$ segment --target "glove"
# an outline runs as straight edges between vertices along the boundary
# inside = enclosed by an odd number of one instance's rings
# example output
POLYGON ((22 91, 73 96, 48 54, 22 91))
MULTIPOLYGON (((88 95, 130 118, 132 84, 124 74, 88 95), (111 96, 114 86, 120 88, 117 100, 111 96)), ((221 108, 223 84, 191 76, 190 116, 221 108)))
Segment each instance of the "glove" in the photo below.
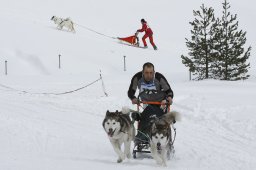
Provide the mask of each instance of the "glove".
POLYGON ((138 104, 139 102, 140 101, 136 98, 135 98, 133 99, 132 100, 132 104, 138 104))
POLYGON ((173 103, 173 101, 172 97, 169 96, 167 99, 170 105, 174 104, 173 103))
POLYGON ((140 116, 138 112, 132 112, 131 116, 133 120, 139 121, 140 120, 140 116))

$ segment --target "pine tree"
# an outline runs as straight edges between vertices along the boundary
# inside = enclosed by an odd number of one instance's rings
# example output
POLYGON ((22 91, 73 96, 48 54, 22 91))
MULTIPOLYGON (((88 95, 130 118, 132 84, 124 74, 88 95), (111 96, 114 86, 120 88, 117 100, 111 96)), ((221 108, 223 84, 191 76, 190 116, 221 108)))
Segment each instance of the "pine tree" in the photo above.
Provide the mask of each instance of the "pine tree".
POLYGON ((233 15, 228 11, 231 7, 229 3, 225 0, 223 4, 223 15, 219 22, 220 22, 218 27, 216 27, 214 31, 216 32, 214 41, 218 42, 214 46, 214 48, 217 52, 215 56, 214 65, 215 71, 214 69, 215 78, 226 80, 237 80, 246 79, 250 76, 246 74, 250 65, 247 61, 250 55, 251 47, 248 48, 246 52, 243 47, 246 42, 246 32, 241 31, 238 30, 238 26, 237 15, 233 15))
POLYGON ((214 9, 205 7, 204 4, 200 7, 201 11, 197 10, 196 12, 194 9, 193 13, 195 17, 194 21, 189 23, 193 28, 191 31, 192 36, 190 41, 186 37, 186 46, 188 47, 189 53, 187 54, 191 57, 187 57, 183 55, 181 56, 182 60, 182 63, 187 67, 189 67, 189 70, 194 73, 192 74, 198 76, 194 79, 200 80, 210 78, 212 77, 210 69, 211 68, 211 64, 214 53, 212 49, 213 49, 213 39, 215 36, 213 31, 217 25, 214 15, 214 9))

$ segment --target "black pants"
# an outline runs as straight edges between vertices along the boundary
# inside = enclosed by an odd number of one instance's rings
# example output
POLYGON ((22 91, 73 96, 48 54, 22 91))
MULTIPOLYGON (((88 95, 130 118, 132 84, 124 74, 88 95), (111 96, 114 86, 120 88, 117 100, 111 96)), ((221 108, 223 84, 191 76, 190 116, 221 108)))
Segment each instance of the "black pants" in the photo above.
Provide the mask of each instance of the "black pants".
MULTIPOLYGON (((145 134, 149 134, 152 123, 156 117, 160 117, 165 114, 162 109, 161 109, 159 105, 148 105, 141 114, 140 117, 141 115, 139 123, 138 130, 144 133, 145 134)), ((139 132, 138 134, 140 134, 139 132)))

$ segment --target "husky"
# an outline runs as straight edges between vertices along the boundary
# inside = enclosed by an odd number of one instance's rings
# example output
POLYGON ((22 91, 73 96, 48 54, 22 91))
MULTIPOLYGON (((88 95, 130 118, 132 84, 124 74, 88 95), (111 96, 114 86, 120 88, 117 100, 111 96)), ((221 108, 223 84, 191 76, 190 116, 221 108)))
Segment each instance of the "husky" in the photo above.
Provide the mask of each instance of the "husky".
POLYGON ((65 27, 69 30, 67 31, 71 31, 75 33, 74 24, 70 18, 67 18, 65 19, 54 16, 50 19, 53 20, 56 25, 57 23, 57 29, 62 30, 63 27, 65 27))
POLYGON ((150 135, 150 148, 152 156, 156 161, 157 163, 158 164, 162 166, 167 166, 166 164, 167 156, 167 152, 170 152, 170 147, 172 140, 172 136, 171 125, 172 125, 174 121, 180 120, 180 115, 178 112, 174 111, 167 113, 161 117, 160 118, 156 118, 154 122, 152 123, 150 135))
POLYGON ((130 151, 131 143, 134 139, 135 133, 135 129, 133 124, 130 119, 129 114, 120 112, 119 111, 113 112, 111 112, 107 111, 104 119, 102 124, 105 131, 106 132, 115 152, 117 153, 118 157, 117 163, 121 163, 127 157, 129 160, 131 157, 131 153, 130 151), (124 152, 122 152, 121 147, 121 146, 124 142, 124 152))

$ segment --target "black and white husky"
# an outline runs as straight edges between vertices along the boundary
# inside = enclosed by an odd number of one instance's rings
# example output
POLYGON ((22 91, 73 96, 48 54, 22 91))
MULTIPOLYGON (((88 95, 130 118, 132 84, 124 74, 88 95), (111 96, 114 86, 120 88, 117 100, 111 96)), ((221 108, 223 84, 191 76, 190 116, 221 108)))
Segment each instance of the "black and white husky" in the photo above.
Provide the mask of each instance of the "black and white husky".
POLYGON ((67 18, 65 19, 54 16, 50 19, 53 20, 56 25, 57 23, 57 29, 58 29, 62 30, 63 28, 64 27, 65 27, 69 30, 67 31, 71 31, 75 33, 74 24, 70 18, 67 18))
POLYGON ((131 142, 133 141, 135 134, 135 129, 132 123, 128 113, 124 113, 116 111, 117 112, 111 112, 107 111, 104 119, 102 124, 104 129, 107 134, 115 152, 117 153, 118 157, 117 163, 121 163, 127 157, 129 160, 131 157, 131 151, 130 153, 131 142), (121 146, 124 142, 124 153, 123 151, 122 153, 121 146))
POLYGON ((167 113, 161 117, 156 119, 153 123, 151 127, 150 140, 150 148, 152 156, 156 161, 158 165, 166 166, 167 154, 170 150, 170 146, 172 138, 171 124, 175 121, 178 120, 180 120, 180 115, 178 112, 174 111, 167 113))

